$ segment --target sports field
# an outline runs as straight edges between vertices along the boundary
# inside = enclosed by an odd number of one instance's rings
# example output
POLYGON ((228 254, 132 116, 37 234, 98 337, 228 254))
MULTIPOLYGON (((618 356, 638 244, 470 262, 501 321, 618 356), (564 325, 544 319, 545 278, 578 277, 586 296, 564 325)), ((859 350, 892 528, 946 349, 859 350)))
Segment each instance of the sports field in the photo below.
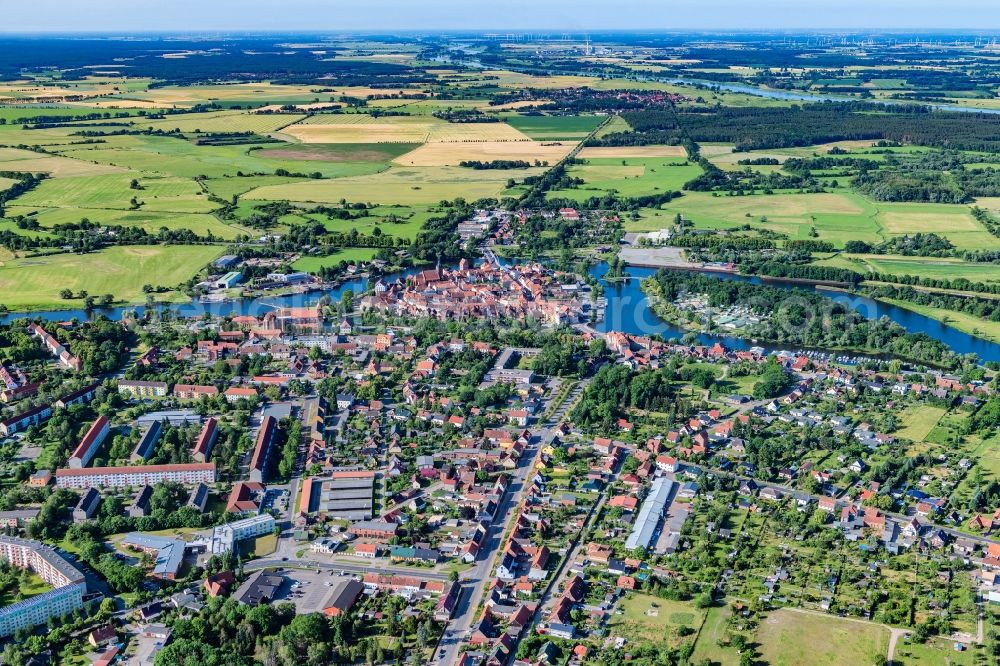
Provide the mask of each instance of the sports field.
MULTIPOLYGON (((66 287, 76 293, 85 289, 90 295, 114 294, 118 299, 134 303, 144 302, 143 285, 148 284, 173 287, 188 279, 223 252, 224 247, 207 245, 171 245, 167 246, 115 246, 90 254, 66 254, 9 260, 0 269, 0 291, 4 294, 3 303, 12 309, 27 309, 79 305, 79 300, 66 301, 59 298, 59 292, 66 287)), ((164 301, 165 295, 161 294, 156 297, 164 301)))
POLYGON ((885 656, 888 650, 889 630, 882 626, 858 620, 845 619, 826 614, 814 614, 785 609, 770 612, 760 623, 756 636, 762 662, 775 666, 857 666, 861 664, 875 664, 879 655, 885 656))

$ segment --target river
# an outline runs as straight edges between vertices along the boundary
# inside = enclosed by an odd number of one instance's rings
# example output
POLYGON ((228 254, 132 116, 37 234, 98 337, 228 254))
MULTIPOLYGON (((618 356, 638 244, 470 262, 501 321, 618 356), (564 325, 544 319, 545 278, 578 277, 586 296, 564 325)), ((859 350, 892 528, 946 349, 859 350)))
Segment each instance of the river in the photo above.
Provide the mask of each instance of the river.
MULTIPOLYGON (((795 92, 759 87, 747 84, 723 83, 697 79, 670 78, 661 81, 669 83, 690 85, 717 88, 722 91, 752 95, 765 98, 790 101, 813 102, 833 101, 838 102, 858 102, 875 103, 888 105, 899 104, 916 104, 941 111, 968 112, 990 114, 1000 114, 1000 109, 979 108, 945 103, 925 102, 918 100, 903 100, 863 99, 856 97, 832 95, 831 94, 795 92)), ((655 82, 660 80, 653 77, 644 77, 647 81, 655 82)))
MULTIPOLYGON (((589 272, 604 284, 607 303, 603 319, 595 328, 603 332, 615 330, 637 335, 661 335, 666 339, 682 337, 687 331, 662 320, 653 313, 639 281, 655 274, 655 268, 628 267, 627 272, 634 278, 624 282, 606 283, 602 279, 608 268, 605 262, 592 267, 589 272)), ((1000 345, 965 333, 931 318, 899 307, 843 292, 824 290, 824 294, 851 307, 868 318, 888 317, 911 332, 924 333, 944 343, 959 354, 977 354, 982 361, 1000 361, 1000 345)), ((330 290, 283 296, 270 296, 211 303, 195 300, 180 304, 159 304, 153 307, 160 311, 168 309, 180 317, 197 318, 207 313, 213 316, 244 315, 260 316, 277 307, 294 307, 314 304, 325 296, 338 301, 347 289, 358 295, 366 291, 370 281, 368 277, 359 277, 345 282, 330 290)), ((83 320, 96 313, 118 320, 127 312, 136 312, 141 316, 147 308, 141 305, 96 309, 90 314, 81 309, 40 311, 29 313, 8 313, 0 317, 0 323, 8 323, 14 319, 28 317, 51 321, 63 321, 75 318, 83 320)), ((698 339, 704 344, 714 344, 717 340, 732 349, 745 349, 758 344, 738 336, 699 334, 698 339)), ((706 273, 719 279, 746 280, 760 284, 759 279, 737 275, 706 273)), ((388 281, 415 274, 423 268, 412 268, 384 277, 388 281)), ((768 281, 769 285, 791 290, 806 288, 799 284, 768 281)), ((772 345, 759 344, 766 349, 777 349, 772 345)))
MULTIPOLYGON (((923 333, 942 342, 959 354, 977 354, 982 361, 1000 361, 1000 345, 965 333, 934 319, 902 308, 865 297, 832 290, 822 290, 824 295, 848 306, 871 320, 886 316, 910 332, 923 333)), ((629 266, 626 272, 635 279, 609 284, 603 281, 607 303, 603 320, 594 328, 603 332, 615 330, 637 335, 659 334, 666 338, 681 338, 687 331, 662 320, 654 314, 640 285, 640 280, 656 274, 656 269, 629 266)), ((701 344, 713 344, 718 341, 729 348, 745 349, 758 344, 737 336, 698 334, 701 344)), ((706 273, 703 275, 728 280, 742 280, 757 284, 762 283, 758 278, 719 273, 706 273)), ((779 281, 767 281, 768 285, 791 291, 810 287, 779 281)), ((607 271, 607 264, 601 263, 591 268, 590 275, 601 280, 607 271)), ((773 345, 759 344, 766 349, 776 349, 773 345)))

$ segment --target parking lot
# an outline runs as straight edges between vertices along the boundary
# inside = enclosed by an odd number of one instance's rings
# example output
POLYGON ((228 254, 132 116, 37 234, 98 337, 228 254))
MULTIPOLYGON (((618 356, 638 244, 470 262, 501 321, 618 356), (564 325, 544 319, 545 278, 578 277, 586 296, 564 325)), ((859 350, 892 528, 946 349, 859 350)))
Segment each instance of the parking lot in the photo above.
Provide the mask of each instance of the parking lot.
POLYGON ((338 572, 325 570, 318 574, 315 570, 285 569, 281 572, 286 579, 286 584, 282 586, 274 602, 289 601, 295 604, 297 613, 323 612, 326 601, 332 590, 332 585, 341 578, 338 572))

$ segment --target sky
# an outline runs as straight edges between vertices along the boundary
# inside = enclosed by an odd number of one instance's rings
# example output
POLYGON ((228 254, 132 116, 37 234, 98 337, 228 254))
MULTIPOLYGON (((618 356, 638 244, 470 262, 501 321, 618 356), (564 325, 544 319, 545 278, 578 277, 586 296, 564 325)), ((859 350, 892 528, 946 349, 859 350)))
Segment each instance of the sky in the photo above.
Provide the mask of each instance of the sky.
POLYGON ((1000 31, 1000 0, 435 0, 36 0, 32 2, 7 1, 0 26, 2 32, 41 32, 258 31, 306 30, 310 31, 491 30, 547 31, 658 30, 799 30, 854 29, 866 30, 963 29, 1000 31))

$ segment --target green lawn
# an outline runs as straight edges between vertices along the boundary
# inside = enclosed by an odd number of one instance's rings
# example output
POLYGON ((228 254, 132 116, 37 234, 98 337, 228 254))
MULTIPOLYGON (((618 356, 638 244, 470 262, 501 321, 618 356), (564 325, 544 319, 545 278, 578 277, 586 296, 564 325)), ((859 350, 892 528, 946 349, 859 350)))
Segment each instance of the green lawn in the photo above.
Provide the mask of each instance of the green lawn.
POLYGON ((740 657, 734 648, 720 646, 718 641, 727 639, 726 632, 727 624, 732 614, 732 610, 729 605, 709 608, 699 634, 691 660, 695 664, 707 658, 712 664, 717 664, 721 666, 735 666, 739 664, 740 657))
POLYGON ((889 630, 881 625, 839 618, 835 616, 800 612, 788 609, 781 609, 771 613, 761 621, 756 637, 762 662, 775 666, 869 666, 875 663, 877 655, 887 655, 889 636, 889 630))
POLYGON ((339 248, 335 253, 324 257, 303 257, 292 264, 293 268, 299 271, 318 272, 321 267, 337 265, 342 261, 352 262, 369 261, 377 254, 377 249, 373 248, 339 248))
POLYGON ((608 621, 609 632, 613 635, 620 635, 633 642, 640 643, 644 642, 661 643, 666 642, 677 646, 685 640, 676 633, 679 628, 686 627, 697 630, 704 618, 706 612, 696 608, 693 603, 667 600, 645 594, 629 593, 619 603, 619 608, 625 611, 623 615, 613 614, 608 621))
MULTIPOLYGON (((84 290, 95 297, 109 292, 118 299, 131 303, 142 303, 146 299, 141 287, 146 284, 173 287, 185 281, 223 252, 223 246, 207 245, 190 246, 173 245, 169 246, 116 246, 85 255, 67 254, 8 260, 0 269, 0 290, 3 294, 3 303, 13 310, 52 307, 78 307, 83 303, 80 299, 62 300, 59 295, 60 289, 69 288, 75 293, 84 290)), ((166 296, 160 293, 157 300, 165 300, 166 296)))
POLYGON ((970 649, 970 645, 966 644, 964 651, 957 651, 953 648, 955 642, 944 639, 931 639, 925 644, 905 644, 901 640, 897 645, 893 664, 900 666, 972 666, 977 663, 984 663, 976 661, 976 649, 970 649))
POLYGON ((901 427, 893 434, 898 437, 905 438, 915 442, 923 442, 942 417, 946 411, 944 408, 927 405, 921 405, 908 408, 899 415, 898 421, 901 427))
POLYGON ((4 607, 16 602, 18 592, 21 600, 30 598, 52 590, 52 586, 48 585, 40 576, 33 571, 29 570, 24 570, 19 579, 19 583, 13 593, 0 595, 0 607, 4 607))
POLYGON ((984 339, 996 342, 1000 340, 1000 322, 995 322, 983 319, 967 313, 915 304, 908 301, 893 299, 883 299, 887 302, 945 323, 956 329, 984 339))

